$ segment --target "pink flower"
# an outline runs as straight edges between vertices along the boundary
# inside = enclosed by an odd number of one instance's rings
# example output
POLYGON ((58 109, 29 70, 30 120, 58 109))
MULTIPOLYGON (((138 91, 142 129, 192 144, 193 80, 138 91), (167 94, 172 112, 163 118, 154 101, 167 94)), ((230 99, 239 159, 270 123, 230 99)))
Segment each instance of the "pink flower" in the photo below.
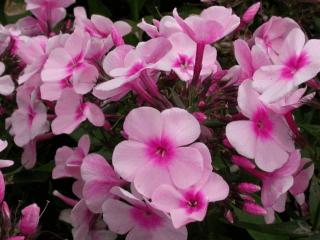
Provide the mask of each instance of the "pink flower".
POLYGON ((193 115, 182 109, 176 108, 167 109, 160 113, 158 110, 148 107, 141 107, 133 110, 127 115, 124 124, 124 130, 128 136, 128 140, 123 141, 116 146, 113 153, 112 159, 115 170, 121 177, 130 182, 133 182, 138 192, 147 197, 151 197, 153 191, 162 184, 174 185, 180 188, 187 188, 199 181, 203 173, 204 167, 203 159, 199 150, 191 147, 187 146, 195 141, 200 135, 200 125, 193 115), (188 178, 184 178, 187 174, 188 178))
POLYGON ((229 141, 236 151, 242 155, 249 158, 254 158, 258 167, 267 172, 271 172, 283 166, 287 161, 289 156, 288 152, 294 151, 294 145, 291 136, 291 132, 286 123, 283 117, 272 112, 262 103, 259 100, 259 94, 251 87, 251 81, 245 81, 240 85, 238 95, 238 103, 242 114, 249 118, 249 120, 242 120, 229 123, 226 128, 226 135, 229 141))
POLYGON ((98 71, 95 66, 88 62, 86 58, 90 47, 90 38, 89 34, 81 31, 76 31, 67 38, 64 48, 60 47, 53 50, 50 54, 47 61, 44 66, 41 75, 43 82, 54 82, 59 83, 64 86, 73 87, 76 93, 81 94, 85 94, 91 91, 95 83, 98 76, 98 71))
POLYGON ((293 19, 274 16, 270 18, 270 20, 260 26, 254 33, 253 38, 254 42, 264 48, 267 52, 271 59, 275 60, 281 50, 283 42, 291 30, 295 28, 299 28, 299 26, 293 19))
POLYGON ((215 173, 210 173, 210 175, 205 177, 202 181, 191 187, 183 190, 177 189, 170 185, 162 185, 156 189, 152 195, 152 203, 156 208, 169 213, 173 222, 174 227, 178 228, 187 224, 188 223, 196 221, 202 221, 206 215, 208 204, 209 202, 213 202, 225 199, 228 195, 229 191, 229 187, 222 177, 215 173))
POLYGON ((172 48, 171 43, 166 38, 161 37, 153 39, 146 42, 140 42, 134 50, 131 46, 124 45, 119 47, 109 53, 104 60, 103 65, 104 69, 108 75, 110 75, 113 79, 109 80, 96 86, 94 94, 98 97, 104 99, 109 98, 122 96, 128 92, 128 89, 132 89, 138 93, 140 93, 144 91, 138 80, 142 71, 154 68, 156 63, 172 48))
POLYGON ((137 24, 137 26, 148 34, 151 38, 162 37, 168 37, 172 34, 175 33, 180 32, 183 30, 181 28, 174 18, 170 16, 163 16, 160 21, 153 19, 153 21, 154 25, 147 23, 143 18, 141 23, 137 24))
POLYGON ((179 15, 175 8, 173 12, 173 15, 177 22, 186 34, 191 38, 198 44, 211 44, 222 38, 237 28, 240 23, 240 19, 236 15, 232 14, 232 10, 221 6, 212 6, 202 11, 200 15, 193 16, 187 17, 184 21, 179 15))
POLYGON ((123 21, 118 21, 114 23, 108 18, 98 15, 93 14, 89 20, 86 13, 85 8, 81 7, 74 8, 75 22, 75 29, 83 31, 89 33, 92 38, 92 44, 95 46, 90 49, 88 54, 94 59, 99 59, 114 45, 118 45, 118 40, 113 38, 116 34, 122 41, 122 36, 127 35, 131 30, 131 26, 123 21))
POLYGON ((122 186, 125 182, 115 173, 113 169, 105 159, 101 155, 97 154, 89 154, 83 159, 83 163, 81 166, 81 175, 84 182, 83 193, 83 197, 88 207, 92 212, 97 213, 101 213, 102 209, 101 208, 103 203, 109 198, 113 196, 110 192, 110 189, 115 186, 122 186))
POLYGON ((29 169, 33 168, 35 166, 37 158, 36 144, 36 140, 32 140, 27 143, 27 144, 23 146, 23 152, 21 158, 21 163, 24 168, 29 169))
MULTIPOLYGON (((162 58, 157 64, 157 67, 161 70, 169 72, 174 71, 178 76, 182 80, 188 82, 192 79, 194 69, 196 54, 196 43, 184 33, 179 32, 171 35, 168 38, 172 45, 172 48, 167 55, 162 58)), ((217 53, 215 48, 211 46, 207 45, 205 48, 204 53, 202 67, 200 74, 200 77, 204 78, 215 72, 217 68, 216 63, 216 57, 217 53)))
POLYGON ((10 75, 7 75, 1 76, 5 71, 5 66, 1 61, 0 64, 0 94, 3 95, 9 95, 13 92, 15 88, 14 83, 10 75))
POLYGON ((78 145, 77 147, 73 149, 69 147, 65 146, 61 147, 62 148, 57 149, 55 156, 55 167, 52 172, 52 178, 55 179, 68 177, 72 177, 79 180, 81 177, 80 168, 83 162, 83 159, 88 155, 90 147, 90 139, 88 135, 83 135, 79 140, 78 145))
POLYGON ((89 102, 83 102, 82 96, 78 95, 71 89, 65 89, 57 103, 55 107, 55 112, 57 116, 52 123, 52 132, 57 135, 64 133, 69 134, 75 130, 82 122, 88 119, 94 126, 100 127, 104 125, 105 119, 104 115, 100 108, 94 104, 89 102))
POLYGON ((249 79, 251 80, 255 71, 259 69, 260 67, 271 64, 269 57, 265 51, 258 45, 254 45, 250 50, 248 43, 243 40, 239 39, 234 42, 234 49, 235 57, 239 65, 237 65, 228 70, 228 74, 223 79, 231 79, 228 84, 237 84, 235 85, 241 84, 245 80, 249 79))
POLYGON ((164 239, 169 240, 187 240, 187 231, 185 226, 175 230, 168 216, 158 210, 154 209, 149 203, 150 202, 140 200, 130 193, 118 187, 112 188, 112 193, 116 195, 124 201, 113 199, 107 200, 103 205, 103 217, 111 231, 121 234, 127 234, 126 240, 136 240, 147 239, 160 240, 164 239))
POLYGON ((53 27, 55 25, 65 17, 66 13, 65 7, 66 8, 75 2, 75 0, 26 0, 26 5, 27 3, 26 9, 31 11, 38 19, 45 23, 49 23, 49 27, 53 27))
POLYGON ((315 77, 320 70, 320 61, 318 57, 320 53, 318 50, 320 47, 320 40, 313 39, 306 42, 304 33, 298 27, 290 32, 285 40, 279 53, 278 60, 275 65, 261 67, 253 76, 253 85, 258 91, 262 93, 260 99, 265 102, 269 103, 280 99, 291 91, 296 89, 299 85, 315 77))
POLYGON ((81 240, 114 240, 118 236, 112 232, 106 230, 106 226, 100 216, 92 213, 87 207, 84 201, 80 200, 74 207, 71 212, 70 217, 70 222, 73 227, 72 233, 74 239, 81 240))
POLYGON ((24 208, 21 212, 22 215, 20 219, 18 224, 20 232, 24 235, 28 236, 34 234, 36 231, 39 223, 40 213, 40 209, 37 204, 34 203, 24 208))
POLYGON ((14 111, 12 115, 8 121, 11 126, 10 132, 14 137, 14 141, 18 146, 22 147, 32 140, 37 136, 46 132, 49 130, 49 125, 47 119, 47 110, 45 106, 37 97, 37 92, 35 91, 30 92, 26 89, 20 88, 17 93, 17 99, 18 109, 14 111))

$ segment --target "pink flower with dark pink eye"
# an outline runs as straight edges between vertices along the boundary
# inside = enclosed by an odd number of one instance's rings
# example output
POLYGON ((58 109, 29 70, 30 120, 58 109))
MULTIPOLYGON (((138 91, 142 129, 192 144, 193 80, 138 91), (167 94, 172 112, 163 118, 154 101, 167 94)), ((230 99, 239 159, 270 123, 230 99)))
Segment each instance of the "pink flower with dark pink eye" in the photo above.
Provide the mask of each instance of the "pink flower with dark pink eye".
POLYGON ((45 65, 41 73, 41 77, 44 82, 58 82, 64 85, 64 81, 67 80, 71 83, 75 92, 79 94, 85 94, 91 91, 97 79, 98 75, 98 71, 95 66, 90 63, 86 58, 90 47, 90 38, 89 34, 81 31, 76 31, 67 38, 64 48, 60 47, 56 48, 51 52, 45 65))
POLYGON ((105 201, 114 196, 110 193, 110 189, 115 186, 120 186, 125 184, 126 182, 120 179, 120 178, 109 164, 101 155, 97 154, 88 154, 83 160, 81 167, 81 176, 84 182, 83 192, 83 197, 88 207, 92 212, 97 213, 102 213, 102 205, 105 201))
POLYGON ((280 52, 281 52, 282 45, 285 39, 288 35, 290 31, 296 28, 299 28, 299 26, 293 19, 289 18, 285 18, 274 16, 272 16, 269 21, 263 24, 254 32, 253 37, 254 43, 265 49, 268 54, 273 61, 276 61, 280 52))
POLYGON ((200 182, 193 186, 189 188, 184 190, 175 188, 170 185, 162 185, 156 189, 152 195, 152 205, 161 210, 170 214, 174 227, 178 228, 187 224, 191 222, 198 221, 202 221, 205 216, 207 211, 208 203, 222 200, 227 197, 229 192, 229 188, 228 184, 224 181, 222 177, 215 173, 211 173, 208 175, 204 175, 200 182))
POLYGON ((162 212, 152 207, 150 203, 139 199, 130 193, 118 187, 115 187, 110 191, 121 199, 108 199, 103 205, 103 217, 111 231, 115 232, 122 235, 127 233, 126 240, 139 240, 143 239, 164 240, 187 240, 187 231, 185 227, 177 229, 174 228, 169 217, 162 212))
POLYGON ((10 75, 6 75, 2 76, 2 75, 5 71, 5 66, 1 61, 0 63, 0 94, 3 95, 9 95, 14 91, 15 87, 14 83, 10 75))
POLYGON ((122 142, 117 145, 113 152, 112 161, 116 171, 121 177, 130 182, 133 182, 138 192, 149 198, 153 191, 162 184, 175 185, 181 188, 186 188, 194 184, 199 181, 203 173, 204 167, 204 160, 199 150, 188 145, 194 142, 200 136, 200 125, 193 115, 182 109, 176 108, 167 109, 160 113, 158 110, 148 107, 142 107, 132 110, 127 116, 124 123, 124 130, 128 136, 128 140, 122 142), (184 178, 187 174, 188 178, 184 178))
POLYGON ((238 104, 242 114, 249 118, 249 120, 242 120, 229 123, 226 128, 226 135, 231 145, 235 148, 237 152, 246 157, 254 159, 258 167, 267 172, 271 172, 281 167, 287 162, 289 156, 288 152, 294 151, 294 144, 291 136, 291 132, 282 115, 275 114, 266 107, 259 99, 259 95, 252 87, 252 82, 247 80, 240 85, 238 95, 238 104))
POLYGON ((290 32, 285 40, 279 53, 278 59, 275 65, 265 66, 261 67, 258 71, 256 71, 253 77, 253 87, 262 93, 260 99, 267 103, 273 102, 278 100, 297 88, 301 84, 315 77, 320 71, 320 61, 318 57, 320 53, 317 49, 320 49, 320 40, 316 40, 314 39, 307 41, 304 34, 301 29, 295 28, 290 32))
POLYGON ((65 133, 69 134, 75 130, 82 122, 88 119, 94 126, 100 127, 104 125, 105 119, 104 115, 101 109, 96 105, 92 103, 88 102, 83 102, 82 96, 77 94, 71 89, 66 89, 62 94, 61 98, 57 102, 55 108, 55 112, 57 116, 52 123, 52 132, 57 135, 60 134, 65 133))
MULTIPOLYGON (((196 43, 189 37, 185 33, 179 32, 171 35, 168 38, 172 45, 172 48, 167 55, 162 58, 157 64, 157 68, 161 70, 169 72, 174 71, 178 76, 182 80, 187 82, 191 80, 193 75, 196 55, 196 43)), ((204 78, 215 72, 217 68, 216 63, 216 49, 213 47, 208 45, 205 48, 203 59, 202 68, 200 73, 200 77, 204 78)))
POLYGON ((140 42, 134 50, 131 46, 125 45, 119 46, 108 54, 105 58, 103 63, 103 67, 108 75, 109 75, 113 78, 96 86, 94 94, 98 97, 103 99, 110 98, 117 98, 124 96, 129 90, 133 90, 137 92, 140 92, 139 88, 143 87, 139 81, 141 73, 148 69, 155 69, 156 64, 161 58, 167 54, 172 47, 171 43, 166 38, 160 37, 144 42, 140 42))
POLYGON ((7 121, 11 127, 10 132, 14 137, 14 141, 18 146, 22 147, 32 140, 37 136, 43 134, 49 130, 49 124, 47 120, 47 110, 45 106, 37 97, 38 92, 34 91, 30 92, 27 88, 22 88, 17 91, 17 101, 18 107, 7 121))
POLYGON ((75 0, 26 0, 26 5, 27 3, 26 9, 31 11, 41 22, 50 24, 49 25, 49 27, 53 27, 66 16, 66 12, 65 8, 69 6, 75 2, 75 0))

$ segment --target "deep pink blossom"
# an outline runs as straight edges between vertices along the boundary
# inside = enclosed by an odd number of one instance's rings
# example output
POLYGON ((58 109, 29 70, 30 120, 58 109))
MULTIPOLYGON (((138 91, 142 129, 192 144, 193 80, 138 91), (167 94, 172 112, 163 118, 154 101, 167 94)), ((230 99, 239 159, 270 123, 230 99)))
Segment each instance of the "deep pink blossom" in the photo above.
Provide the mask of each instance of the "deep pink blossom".
POLYGON ((258 167, 267 172, 271 172, 279 168, 285 164, 289 156, 288 152, 294 151, 294 145, 291 136, 291 132, 286 123, 282 115, 275 114, 266 107, 259 99, 259 94, 251 87, 251 81, 245 81, 240 85, 238 95, 238 104, 242 114, 249 118, 249 120, 242 120, 229 123, 226 128, 226 136, 233 147, 243 156, 254 159, 258 167))
POLYGON ((126 240, 139 240, 143 239, 164 240, 187 240, 187 231, 185 227, 177 229, 174 228, 169 217, 162 212, 153 208, 149 202, 140 200, 130 193, 118 187, 112 188, 112 193, 116 195, 124 201, 113 199, 107 200, 103 205, 103 217, 111 231, 121 234, 127 234, 126 240))
POLYGON ((57 135, 60 134, 65 133, 69 134, 75 130, 82 122, 88 119, 92 124, 99 127, 104 125, 105 119, 104 115, 101 109, 96 105, 92 103, 88 102, 83 102, 82 96, 77 94, 71 89, 65 89, 57 103, 55 107, 55 112, 57 116, 52 123, 52 132, 57 135))
POLYGON ((37 204, 32 204, 22 209, 21 213, 22 215, 20 219, 18 224, 20 232, 24 235, 28 236, 34 234, 36 231, 39 223, 40 213, 40 209, 37 204))

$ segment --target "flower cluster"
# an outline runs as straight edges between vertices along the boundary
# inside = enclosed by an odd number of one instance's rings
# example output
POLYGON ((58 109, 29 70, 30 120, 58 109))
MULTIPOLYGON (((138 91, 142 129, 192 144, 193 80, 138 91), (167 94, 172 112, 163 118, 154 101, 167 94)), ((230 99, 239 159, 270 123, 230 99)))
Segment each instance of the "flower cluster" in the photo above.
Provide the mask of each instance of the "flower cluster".
MULTIPOLYGON (((186 226, 190 223, 203 220, 212 213, 207 209, 217 207, 233 223, 233 208, 239 207, 250 214, 264 216, 268 224, 275 220, 275 212, 284 212, 287 198, 290 193, 301 206, 305 204, 305 192, 315 169, 311 159, 302 156, 299 140, 302 136, 293 116, 293 111, 314 98, 313 86, 317 85, 315 78, 320 71, 320 40, 307 38, 304 32, 293 19, 278 17, 272 17, 255 31, 250 39, 242 38, 241 31, 247 28, 259 10, 260 4, 254 4, 239 18, 231 9, 220 6, 208 7, 198 14, 183 19, 175 8, 172 15, 153 20, 151 25, 143 19, 137 26, 148 40, 139 42, 136 46, 127 44, 124 37, 132 32, 132 27, 124 21, 113 22, 107 17, 93 14, 89 19, 83 7, 74 7, 74 21, 66 18, 66 8, 73 4, 74 0, 26 0, 26 5, 33 15, 19 20, 16 24, 0 27, 0 74, 0 94, 4 96, 0 114, 8 115, 4 123, 15 144, 23 149, 21 163, 27 170, 37 166, 37 143, 64 134, 73 136, 79 128, 88 131, 79 139, 77 147, 61 146, 56 152, 52 179, 73 178, 72 194, 76 197, 68 197, 56 190, 52 194, 71 207, 61 212, 60 218, 71 224, 73 237, 78 240, 113 240, 119 235, 126 235, 127 240, 186 240, 188 235, 186 226), (256 181, 235 182, 216 165, 217 157, 222 151, 226 171, 244 171, 256 181), (226 67, 219 57, 222 41, 233 41, 234 53, 237 65, 226 67), (97 145, 92 140, 96 138, 96 128, 102 132, 103 140, 97 145), (12 61, 15 71, 5 70, 8 59, 12 61), (98 149, 106 149, 113 153, 108 156, 98 149), (5 107, 15 102, 13 109, 5 107), (62 28, 55 31, 60 21, 62 28)), ((34 204, 22 210, 22 217, 16 227, 20 237, 6 239, 23 239, 36 234, 40 208, 34 204)), ((9 209, 4 199, 4 178, 0 171, 0 201, 4 232, 12 232, 9 209)), ((0 161, 0 167, 11 166, 12 161, 0 161)), ((0 151, 5 148, 7 142, 0 141, 0 151)))

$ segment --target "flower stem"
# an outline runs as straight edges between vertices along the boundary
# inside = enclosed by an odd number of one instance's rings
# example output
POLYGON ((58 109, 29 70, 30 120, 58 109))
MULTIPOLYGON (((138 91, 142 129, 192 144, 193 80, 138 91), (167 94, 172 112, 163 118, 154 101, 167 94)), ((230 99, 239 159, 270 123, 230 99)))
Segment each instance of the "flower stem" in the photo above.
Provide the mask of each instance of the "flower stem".
POLYGON ((203 56, 204 54, 205 44, 201 43, 198 43, 197 46, 196 52, 196 56, 194 70, 193 79, 192 77, 191 85, 198 86, 200 83, 200 74, 202 67, 203 56))

